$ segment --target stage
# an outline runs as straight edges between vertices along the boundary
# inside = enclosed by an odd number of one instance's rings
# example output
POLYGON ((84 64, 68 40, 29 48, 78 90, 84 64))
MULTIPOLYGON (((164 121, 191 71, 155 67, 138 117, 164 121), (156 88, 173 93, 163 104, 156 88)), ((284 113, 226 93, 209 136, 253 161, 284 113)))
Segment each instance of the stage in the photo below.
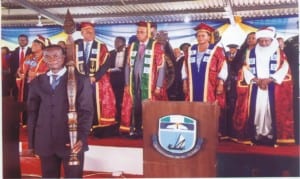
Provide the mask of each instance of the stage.
MULTIPOLYGON (((299 176, 299 153, 300 149, 299 145, 291 144, 282 144, 275 148, 266 146, 252 146, 233 142, 229 140, 223 140, 219 142, 217 149, 217 177, 250 177, 293 176, 299 176)), ((129 139, 125 137, 119 136, 104 138, 97 138, 91 135, 88 140, 90 150, 85 153, 85 163, 84 168, 85 174, 84 178, 97 177, 120 177, 120 176, 129 178, 136 177, 143 177, 143 139, 129 139)), ((26 156, 21 156, 21 169, 22 176, 40 176, 39 158, 34 157, 26 156)), ((22 144, 22 152, 26 151, 27 147, 27 133, 25 128, 20 129, 20 140, 22 144)))

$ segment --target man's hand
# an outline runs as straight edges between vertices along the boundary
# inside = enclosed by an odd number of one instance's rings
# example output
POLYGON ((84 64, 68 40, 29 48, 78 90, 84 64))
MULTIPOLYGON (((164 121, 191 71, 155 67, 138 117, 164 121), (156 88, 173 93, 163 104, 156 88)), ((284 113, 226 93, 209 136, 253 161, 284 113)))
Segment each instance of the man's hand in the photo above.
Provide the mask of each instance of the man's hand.
POLYGON ((264 79, 259 79, 261 80, 260 84, 260 88, 263 90, 267 90, 269 84, 274 81, 273 79, 269 78, 262 78, 264 79))
POLYGON ((183 91, 186 96, 188 93, 188 87, 187 80, 183 80, 183 91))
POLYGON ((97 81, 96 80, 95 77, 90 77, 90 83, 93 84, 97 81))
POLYGON ((218 95, 223 94, 224 90, 224 84, 223 80, 219 80, 218 83, 216 91, 217 96, 218 95))
POLYGON ((161 92, 161 88, 160 87, 156 87, 154 91, 154 95, 158 97, 160 96, 161 92))
MULTIPOLYGON (((72 152, 77 153, 81 151, 82 149, 82 145, 83 145, 81 140, 78 140, 74 145, 72 151, 72 152)), ((66 144, 67 147, 70 147, 70 144, 66 144)))
POLYGON ((129 85, 126 85, 124 88, 124 92, 129 93, 130 91, 129 85))
POLYGON ((17 73, 18 77, 22 79, 26 78, 25 77, 24 72, 23 74, 19 68, 17 71, 17 73))
POLYGON ((30 157, 34 157, 35 155, 34 150, 32 149, 26 149, 28 150, 23 150, 21 154, 23 156, 30 157))
POLYGON ((74 153, 77 153, 81 151, 82 149, 82 147, 83 145, 81 140, 80 140, 76 142, 72 150, 73 150, 74 153))

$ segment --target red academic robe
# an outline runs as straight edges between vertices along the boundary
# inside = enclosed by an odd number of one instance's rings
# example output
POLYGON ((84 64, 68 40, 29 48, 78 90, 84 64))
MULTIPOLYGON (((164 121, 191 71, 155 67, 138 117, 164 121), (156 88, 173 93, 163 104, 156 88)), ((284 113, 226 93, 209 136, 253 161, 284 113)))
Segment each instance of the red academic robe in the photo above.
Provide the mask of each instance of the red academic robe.
MULTIPOLYGON (((163 49, 161 45, 155 41, 154 40, 152 47, 152 53, 150 56, 151 61, 150 62, 150 70, 148 70, 152 73, 149 73, 150 85, 148 86, 151 86, 146 93, 148 93, 148 95, 147 99, 152 100, 167 100, 166 85, 167 85, 165 80, 164 85, 161 89, 161 93, 159 96, 155 96, 154 93, 156 86, 158 75, 158 70, 163 67, 164 61, 164 53, 163 49)), ((133 100, 134 95, 130 90, 129 94, 125 89, 124 94, 122 108, 121 124, 120 129, 123 131, 128 132, 130 128, 131 116, 132 112, 133 100)), ((137 55, 135 47, 136 43, 132 43, 130 47, 127 49, 129 50, 127 62, 130 68, 135 68, 130 66, 130 60, 132 59, 136 59, 136 55, 137 55)), ((130 82, 129 86, 132 87, 132 80, 129 80, 130 82)), ((145 49, 147 50, 145 51, 149 50, 151 49, 145 49)))
POLYGON ((24 89, 25 83, 29 83, 37 76, 45 73, 48 71, 48 67, 46 63, 44 62, 43 57, 44 56, 41 56, 37 59, 34 58, 34 54, 30 54, 26 56, 24 60, 20 62, 19 73, 24 74, 26 78, 22 79, 18 77, 16 79, 16 83, 19 91, 18 96, 18 100, 19 102, 23 102, 25 99, 24 100, 25 87, 24 89), (29 71, 30 72, 32 72, 36 74, 36 75, 32 77, 28 76, 29 71))
POLYGON ((189 55, 185 65, 186 70, 187 74, 188 89, 188 93, 186 96, 186 101, 195 101, 193 95, 196 93, 203 93, 202 98, 198 101, 207 102, 213 102, 217 101, 220 107, 223 108, 225 107, 225 93, 217 95, 216 91, 219 81, 218 76, 223 66, 225 62, 226 64, 226 59, 222 48, 211 45, 209 46, 210 54, 205 53, 204 55, 207 56, 206 60, 202 60, 207 62, 205 63, 201 62, 200 69, 201 67, 201 75, 194 75, 194 69, 193 65, 196 65, 196 62, 190 62, 193 57, 195 60, 195 53, 191 53, 198 50, 198 45, 193 45, 189 51, 189 55), (197 91, 194 90, 193 84, 199 82, 204 83, 202 88, 196 90, 199 90, 197 91))
MULTIPOLYGON (((275 120, 273 120, 277 139, 277 142, 294 143, 294 131, 293 108, 293 102, 292 98, 293 94, 293 85, 291 73, 290 68, 284 80, 280 85, 275 83, 274 92, 274 100, 275 120)), ((252 133, 253 129, 251 129, 251 121, 249 121, 250 111, 250 102, 252 90, 252 84, 248 85, 244 80, 244 75, 242 70, 238 74, 237 93, 237 98, 235 110, 233 117, 233 127, 235 140, 240 142, 249 143, 249 139, 253 138, 252 133)), ((282 50, 279 50, 278 53, 279 53, 277 63, 279 64, 278 69, 280 69, 284 61, 287 61, 286 56, 282 50)), ((249 52, 247 52, 246 57, 249 57, 249 52)), ((248 66, 248 64, 244 64, 244 66, 248 66)))
MULTIPOLYGON (((113 124, 115 123, 115 115, 116 111, 115 104, 115 98, 110 82, 110 77, 109 72, 105 72, 103 76, 96 82, 94 87, 95 89, 96 107, 95 105, 97 115, 98 123, 101 126, 113 124)), ((94 77, 106 61, 108 60, 109 52, 105 44, 95 40, 93 41, 89 57, 89 62, 87 72, 85 71, 83 55, 84 48, 83 45, 83 40, 79 40, 76 44, 76 66, 78 71, 82 74, 87 76, 94 77)))

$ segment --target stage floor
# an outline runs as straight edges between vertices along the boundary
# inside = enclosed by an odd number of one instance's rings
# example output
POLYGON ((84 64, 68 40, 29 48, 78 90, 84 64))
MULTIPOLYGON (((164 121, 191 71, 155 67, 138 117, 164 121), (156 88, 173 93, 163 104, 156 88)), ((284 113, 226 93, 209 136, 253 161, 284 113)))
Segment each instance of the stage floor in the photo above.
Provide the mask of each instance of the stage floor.
MULTIPOLYGON (((220 140, 217 148, 218 172, 217 177, 231 177, 268 176, 299 176, 299 166, 300 146, 295 144, 282 144, 275 148, 275 147, 239 144, 229 140, 220 140)), ((112 174, 116 175, 121 174, 127 177, 143 177, 143 139, 130 139, 122 136, 118 136, 103 138, 97 138, 93 136, 89 136, 88 142, 91 150, 86 153, 86 163, 84 167, 89 176, 93 176, 93 173, 104 174, 107 178, 107 175, 112 176, 112 174)), ((27 162, 34 159, 27 156, 21 156, 21 164, 22 174, 33 174, 40 175, 40 170, 37 165, 39 161, 35 161, 33 166, 27 162)), ((27 133, 25 128, 20 128, 20 140, 22 143, 22 147, 23 153, 27 148, 27 133)))

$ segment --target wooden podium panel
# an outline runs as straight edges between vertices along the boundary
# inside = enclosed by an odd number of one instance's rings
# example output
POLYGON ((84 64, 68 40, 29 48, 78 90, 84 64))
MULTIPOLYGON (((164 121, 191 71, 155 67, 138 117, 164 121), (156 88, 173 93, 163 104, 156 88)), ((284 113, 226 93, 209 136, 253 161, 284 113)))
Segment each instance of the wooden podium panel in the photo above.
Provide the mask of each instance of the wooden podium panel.
POLYGON ((143 101, 143 128, 144 134, 143 139, 144 143, 143 154, 144 161, 143 165, 144 177, 216 177, 216 148, 218 141, 218 129, 219 107, 215 104, 196 102, 181 102, 159 101, 143 101), (169 115, 183 115, 197 120, 198 129, 197 130, 197 136, 204 140, 199 151, 195 155, 181 159, 167 157, 158 152, 154 147, 152 143, 152 136, 158 133, 158 124, 159 118, 163 117, 169 115))

